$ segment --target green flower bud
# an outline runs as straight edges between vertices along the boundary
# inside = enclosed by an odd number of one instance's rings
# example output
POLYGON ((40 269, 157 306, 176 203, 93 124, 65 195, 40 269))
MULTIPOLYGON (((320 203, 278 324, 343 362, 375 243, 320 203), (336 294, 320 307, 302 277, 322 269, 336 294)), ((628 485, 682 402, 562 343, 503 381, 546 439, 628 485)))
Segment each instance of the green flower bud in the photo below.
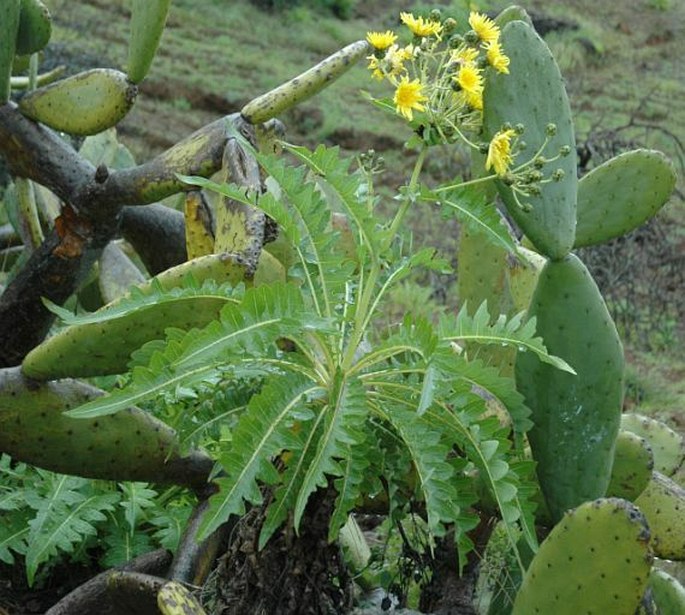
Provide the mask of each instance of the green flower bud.
POLYGON ((443 28, 446 34, 447 33, 448 34, 454 31, 457 26, 457 24, 456 20, 450 17, 445 20, 443 24, 443 28))
POLYGON ((449 44, 450 48, 455 49, 456 49, 461 46, 464 42, 464 38, 460 35, 458 34, 454 34, 456 35, 451 36, 449 40, 449 44))
POLYGON ((546 134, 551 137, 555 135, 556 135, 557 130, 557 126, 553 123, 549 123, 546 127, 546 134))
POLYGON ((552 179, 557 182, 562 180, 564 178, 565 174, 564 170, 560 168, 557 168, 552 174, 552 179))
POLYGON ((521 123, 517 123, 514 127, 514 129, 517 135, 521 135, 523 134, 525 130, 525 126, 521 123))
POLYGON ((474 30, 470 30, 465 33, 464 38, 465 41, 470 44, 477 44, 480 40, 478 35, 474 30))
POLYGON ((561 156, 565 157, 569 155, 571 151, 571 147, 569 145, 565 145, 560 148, 559 153, 561 156))

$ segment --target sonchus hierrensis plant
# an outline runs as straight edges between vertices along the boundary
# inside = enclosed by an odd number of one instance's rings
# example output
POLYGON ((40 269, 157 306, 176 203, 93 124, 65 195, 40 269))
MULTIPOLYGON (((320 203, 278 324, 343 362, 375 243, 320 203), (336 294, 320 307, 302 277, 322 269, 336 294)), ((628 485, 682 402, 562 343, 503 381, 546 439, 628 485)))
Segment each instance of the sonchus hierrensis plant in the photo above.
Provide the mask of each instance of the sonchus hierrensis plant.
MULTIPOLYGON (((474 566, 474 542, 499 518, 511 564, 505 593, 481 583, 491 613, 634 613, 647 591, 663 610, 683 603, 683 588, 662 571, 650 572, 652 557, 685 558, 682 490, 671 478, 683 461, 683 439, 664 426, 636 416, 621 423, 623 356, 621 342, 597 287, 572 248, 603 242, 633 229, 660 209, 675 186, 672 166, 661 153, 643 150, 625 153, 577 180, 572 119, 555 60, 520 8, 507 9, 495 21, 475 11, 459 19, 401 13, 402 31, 371 32, 297 77, 202 129, 149 162, 137 165, 109 131, 129 112, 161 38, 170 2, 133 0, 127 72, 100 68, 50 83, 58 74, 38 75, 37 56, 31 55, 29 78, 11 76, 17 54, 35 54, 50 37, 50 16, 39 0, 8 0, 0 9, 0 147, 16 180, 4 198, 25 248, 0 301, 0 452, 52 471, 101 479, 171 483, 192 488, 200 500, 166 576, 154 576, 141 564, 97 578, 55 606, 51 613, 96 613, 104 596, 118 613, 141 603, 148 613, 203 612, 182 584, 201 586, 237 518, 249 519, 251 532, 235 531, 222 566, 244 576, 235 586, 260 589, 260 567, 279 571, 273 591, 223 599, 236 612, 296 612, 304 595, 321 611, 351 607, 344 566, 322 570, 315 582, 302 571, 296 544, 323 521, 324 536, 306 556, 339 560, 338 539, 348 544, 356 529, 353 513, 382 510, 398 524, 407 513, 422 516, 429 547, 453 543, 457 570, 474 566), (416 161, 390 220, 379 215, 381 162, 372 153, 345 160, 336 148, 307 149, 287 142, 276 116, 329 84, 364 57, 373 77, 392 88, 392 95, 371 102, 410 126, 416 161), (431 248, 410 252, 399 237, 409 209, 431 204, 460 219, 459 282, 463 307, 435 324, 409 315, 385 331, 378 324, 390 291, 418 267, 443 270, 448 266, 431 248), (472 150, 472 178, 431 187, 420 181, 427 154, 437 144, 472 150), (96 286, 104 306, 90 313, 59 307, 87 282, 96 286), (123 374, 109 394, 75 378, 123 374), (52 130, 89 136, 77 153, 52 130), (495 205, 496 192, 521 233, 511 233, 495 205), (184 213, 154 203, 182 192, 184 213), (134 260, 113 240, 121 235, 137 253, 134 260), (30 88, 17 106, 8 96, 17 87, 30 88), (536 523, 554 527, 540 546, 536 523), (62 324, 45 340, 57 314, 62 324), (146 281, 137 261, 155 276, 146 281)), ((81 504, 38 541, 30 526, 0 536, 0 560, 26 553, 30 578, 51 553, 72 548, 83 528, 81 504)), ((366 585, 379 582, 362 556, 347 560, 366 585)))

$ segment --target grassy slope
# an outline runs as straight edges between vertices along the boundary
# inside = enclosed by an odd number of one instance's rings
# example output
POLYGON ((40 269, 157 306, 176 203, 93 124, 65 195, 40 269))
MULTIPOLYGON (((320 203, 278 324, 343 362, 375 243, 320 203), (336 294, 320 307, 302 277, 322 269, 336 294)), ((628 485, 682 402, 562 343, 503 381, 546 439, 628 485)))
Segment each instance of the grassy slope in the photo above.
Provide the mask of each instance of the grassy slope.
MULTIPOLYGON (((138 103, 121 127, 121 137, 141 159, 158 152, 193 130, 223 114, 238 110, 245 102, 303 70, 348 43, 363 37, 368 29, 395 28, 399 8, 411 3, 379 0, 357 3, 362 14, 346 22, 302 8, 279 13, 260 12, 245 0, 174 0, 168 26, 150 74, 142 85, 138 103)), ((685 2, 674 0, 666 12, 650 8, 650 0, 599 2, 592 0, 526 0, 525 8, 579 23, 580 29, 549 34, 548 39, 567 80, 580 141, 597 127, 614 129, 631 121, 639 126, 619 131, 618 136, 664 150, 682 163, 682 154, 673 137, 685 144, 685 77, 680 50, 685 34, 685 2)), ((359 90, 374 88, 363 66, 357 66, 334 86, 283 117, 293 141, 338 143, 345 147, 384 151, 390 168, 401 169, 406 158, 400 149, 407 132, 401 123, 375 110, 359 97, 359 90)), ((123 66, 126 62, 127 0, 45 0, 55 15, 55 39, 93 65, 123 66)), ((645 402, 656 410, 679 411, 685 399, 681 384, 685 362, 670 355, 667 359, 637 353, 632 355, 637 388, 646 392, 645 402)), ((419 238, 452 250, 454 228, 416 211, 411 221, 419 238)), ((450 173, 456 161, 436 158, 431 162, 434 174, 450 173)), ((496 0, 480 3, 484 9, 498 9, 509 3, 496 0)), ((403 173, 397 170, 386 178, 391 185, 400 185, 403 173)), ((683 222, 682 206, 672 211, 675 222, 683 222)), ((681 171, 680 190, 685 192, 681 171)))

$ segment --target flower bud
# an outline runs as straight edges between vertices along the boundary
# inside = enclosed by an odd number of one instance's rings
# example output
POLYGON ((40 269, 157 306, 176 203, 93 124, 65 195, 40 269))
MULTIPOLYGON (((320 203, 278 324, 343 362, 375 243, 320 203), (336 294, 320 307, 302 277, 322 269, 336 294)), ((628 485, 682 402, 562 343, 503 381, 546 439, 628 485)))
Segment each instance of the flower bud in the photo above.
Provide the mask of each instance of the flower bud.
POLYGON ((470 30, 465 33, 464 38, 465 41, 470 44, 477 44, 480 40, 478 35, 474 30, 470 30))

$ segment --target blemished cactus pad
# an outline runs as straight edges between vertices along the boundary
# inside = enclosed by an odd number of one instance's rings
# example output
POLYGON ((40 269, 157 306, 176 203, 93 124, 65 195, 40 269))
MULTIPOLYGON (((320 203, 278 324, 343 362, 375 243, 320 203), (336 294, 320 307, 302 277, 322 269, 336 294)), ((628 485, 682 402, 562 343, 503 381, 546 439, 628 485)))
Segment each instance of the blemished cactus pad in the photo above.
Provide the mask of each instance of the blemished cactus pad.
POLYGON ((341 76, 368 53, 370 47, 366 41, 360 40, 331 55, 315 66, 287 82, 268 92, 254 99, 242 108, 241 115, 249 122, 253 124, 262 123, 276 117, 288 109, 319 92, 341 76))
MULTIPOLYGON (((575 152, 575 140, 570 106, 560 71, 548 47, 531 26, 519 20, 507 24, 501 32, 501 46, 510 59, 509 74, 504 74, 491 70, 487 73, 484 94, 483 120, 485 136, 490 139, 507 123, 512 125, 523 124, 525 130, 522 136, 528 147, 514 162, 514 166, 522 163, 534 154, 546 140, 548 123, 556 124, 556 134, 550 138, 543 154, 548 157, 555 157, 563 146, 575 152)), ((525 201, 532 205, 532 211, 523 211, 517 203, 511 188, 498 179, 497 185, 508 212, 539 252, 552 259, 562 259, 574 245, 576 218, 577 178, 575 156, 568 155, 553 162, 547 172, 556 169, 564 170, 563 179, 544 184, 540 196, 525 197, 525 201)))
POLYGON ((641 512, 629 502, 620 499, 608 498, 585 503, 565 515, 541 545, 526 573, 514 604, 512 615, 609 615, 634 615, 647 586, 652 559, 649 547, 649 529, 641 512))
POLYGON ((129 81, 124 73, 113 69, 98 68, 79 73, 28 93, 19 103, 19 109, 26 117, 42 123, 56 130, 79 136, 94 135, 118 124, 126 115, 134 104, 137 94, 137 87, 129 81))
POLYGON ((562 358, 576 370, 576 376, 542 363, 532 353, 518 352, 515 369, 517 386, 531 409, 534 426, 528 434, 541 487, 553 519, 558 521, 565 511, 589 500, 604 496, 610 479, 616 437, 618 433, 623 397, 624 361, 621 341, 598 288, 587 269, 574 254, 561 261, 549 261, 541 273, 527 316, 537 318, 537 333, 542 337, 549 352, 562 358))
POLYGON ((668 200, 675 187, 677 177, 671 160, 659 151, 640 149, 621 154, 592 170, 578 182, 577 222, 575 248, 603 243, 632 231, 655 215, 668 200))

